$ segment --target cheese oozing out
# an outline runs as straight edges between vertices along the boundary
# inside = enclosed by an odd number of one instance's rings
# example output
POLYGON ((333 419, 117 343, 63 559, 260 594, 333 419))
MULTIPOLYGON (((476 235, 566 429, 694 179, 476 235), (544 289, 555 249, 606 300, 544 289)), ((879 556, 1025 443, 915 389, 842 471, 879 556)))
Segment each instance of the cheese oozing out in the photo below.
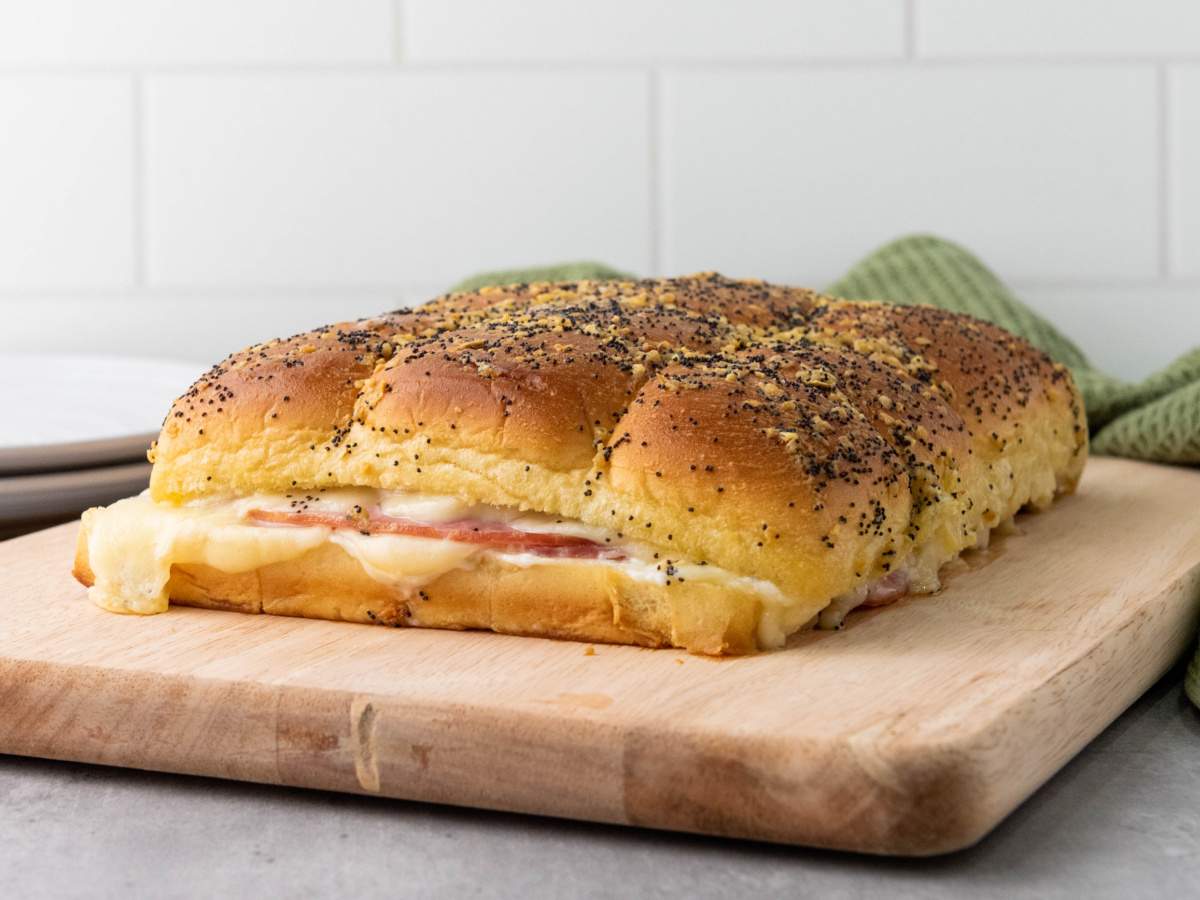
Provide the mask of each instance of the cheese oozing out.
POLYGON ((454 498, 353 488, 290 494, 262 494, 222 501, 199 501, 178 506, 153 502, 147 493, 84 513, 89 559, 95 582, 88 592, 98 606, 118 613, 153 614, 168 608, 167 586, 172 565, 203 564, 232 575, 295 559, 327 542, 335 544, 358 563, 371 579, 399 588, 416 589, 455 569, 470 569, 487 556, 518 568, 570 565, 613 566, 633 581, 663 585, 685 580, 719 585, 754 594, 762 601, 757 638, 762 647, 780 647, 789 634, 808 625, 838 628, 847 612, 864 603, 885 603, 907 592, 926 593, 937 589, 937 568, 944 560, 912 554, 899 571, 834 599, 818 616, 810 603, 791 598, 771 582, 737 574, 713 565, 657 560, 652 549, 581 522, 530 511, 466 504, 454 498), (440 526, 484 523, 517 536, 517 546, 489 542, 475 543, 428 536, 372 532, 352 526, 355 517, 377 517, 440 526), (519 547, 521 535, 556 535, 595 543, 599 552, 583 557, 564 558, 542 547, 519 547), (255 521, 250 514, 273 514, 273 521, 255 521), (285 522, 293 514, 298 523, 285 522))
POLYGON ((518 568, 563 565, 614 566, 633 581, 663 585, 684 579, 733 587, 759 595, 763 603, 765 635, 772 645, 782 641, 780 630, 793 631, 794 605, 774 584, 708 565, 656 561, 653 551, 632 541, 620 541, 604 529, 535 512, 467 505, 453 498, 398 494, 370 489, 338 489, 294 495, 258 495, 231 500, 194 502, 178 506, 153 502, 147 493, 84 513, 83 526, 88 536, 89 565, 95 578, 89 597, 100 607, 117 613, 154 614, 168 609, 167 585, 172 565, 203 564, 227 573, 243 573, 274 563, 295 559, 327 542, 336 544, 378 582, 408 589, 418 588, 455 569, 471 568, 487 555, 518 568), (269 524, 249 519, 250 512, 315 513, 343 517, 376 510, 384 516, 436 525, 468 521, 488 522, 506 526, 515 534, 551 534, 587 540, 614 551, 587 558, 563 558, 532 550, 401 534, 363 533, 353 527, 336 527, 326 524, 269 524))

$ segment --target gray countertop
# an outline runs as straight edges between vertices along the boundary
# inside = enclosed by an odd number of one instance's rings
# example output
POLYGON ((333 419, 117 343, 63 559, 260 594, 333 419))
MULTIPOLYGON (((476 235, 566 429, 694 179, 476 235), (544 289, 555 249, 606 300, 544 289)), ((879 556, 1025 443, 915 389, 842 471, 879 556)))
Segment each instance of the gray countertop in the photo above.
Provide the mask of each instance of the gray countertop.
POLYGON ((818 894, 826 898, 1194 897, 1200 895, 1200 717, 1181 692, 1182 668, 1176 668, 978 846, 956 854, 928 860, 897 860, 352 796, 0 755, 0 880, 4 897, 354 896, 709 897, 818 894))

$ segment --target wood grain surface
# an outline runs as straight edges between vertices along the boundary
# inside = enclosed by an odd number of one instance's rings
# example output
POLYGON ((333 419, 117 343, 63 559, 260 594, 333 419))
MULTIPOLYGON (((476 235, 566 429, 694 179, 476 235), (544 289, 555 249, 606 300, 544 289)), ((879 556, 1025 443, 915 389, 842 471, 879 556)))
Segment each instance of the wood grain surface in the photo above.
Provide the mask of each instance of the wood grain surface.
POLYGON ((654 650, 464 632, 399 629, 180 608, 150 618, 124 617, 98 610, 69 575, 76 530, 69 524, 0 544, 0 752, 284 784, 887 854, 928 855, 976 842, 1151 685, 1195 639, 1200 589, 1200 471, 1095 458, 1078 491, 1046 513, 1019 517, 1018 532, 957 563, 942 593, 852 614, 844 631, 803 633, 780 652, 720 660, 654 650))

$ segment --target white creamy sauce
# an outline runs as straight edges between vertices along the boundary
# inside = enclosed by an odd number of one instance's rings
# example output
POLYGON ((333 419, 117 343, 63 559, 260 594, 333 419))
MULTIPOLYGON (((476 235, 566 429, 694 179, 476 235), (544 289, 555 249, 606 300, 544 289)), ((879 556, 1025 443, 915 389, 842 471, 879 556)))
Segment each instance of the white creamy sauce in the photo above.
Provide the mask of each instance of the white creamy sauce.
POLYGON ((554 557, 549 557, 527 552, 510 553, 501 552, 496 554, 497 558, 510 565, 520 568, 529 568, 537 566, 572 565, 587 563, 617 568, 632 580, 643 583, 665 585, 668 577, 661 569, 652 564, 632 559, 615 560, 603 559, 585 559, 554 557))
POLYGON ((675 581, 692 581, 734 587, 762 595, 765 599, 787 601, 774 584, 763 580, 737 575, 720 567, 673 563, 669 574, 666 564, 641 561, 630 558, 620 560, 567 558, 549 557, 526 552, 522 553, 498 553, 496 557, 516 567, 525 568, 540 565, 554 565, 587 563, 614 567, 622 571, 626 576, 635 581, 663 586, 675 581))

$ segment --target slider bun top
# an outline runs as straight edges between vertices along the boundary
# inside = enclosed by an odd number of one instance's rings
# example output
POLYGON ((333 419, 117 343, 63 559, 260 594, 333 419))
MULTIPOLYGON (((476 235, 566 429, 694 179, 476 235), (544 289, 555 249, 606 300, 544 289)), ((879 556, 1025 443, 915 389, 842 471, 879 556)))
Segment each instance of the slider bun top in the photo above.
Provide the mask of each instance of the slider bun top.
POLYGON ((664 559, 706 563, 773 582, 792 597, 828 600, 892 569, 914 550, 935 541, 948 554, 973 543, 975 531, 1075 484, 1086 460, 1087 434, 1082 405, 1068 372, 1025 341, 984 322, 931 308, 842 301, 806 290, 705 275, 690 278, 521 285, 444 296, 425 305, 254 346, 213 367, 171 409, 153 455, 152 497, 161 503, 358 485, 458 497, 465 502, 520 507, 584 521, 649 545, 664 559))

